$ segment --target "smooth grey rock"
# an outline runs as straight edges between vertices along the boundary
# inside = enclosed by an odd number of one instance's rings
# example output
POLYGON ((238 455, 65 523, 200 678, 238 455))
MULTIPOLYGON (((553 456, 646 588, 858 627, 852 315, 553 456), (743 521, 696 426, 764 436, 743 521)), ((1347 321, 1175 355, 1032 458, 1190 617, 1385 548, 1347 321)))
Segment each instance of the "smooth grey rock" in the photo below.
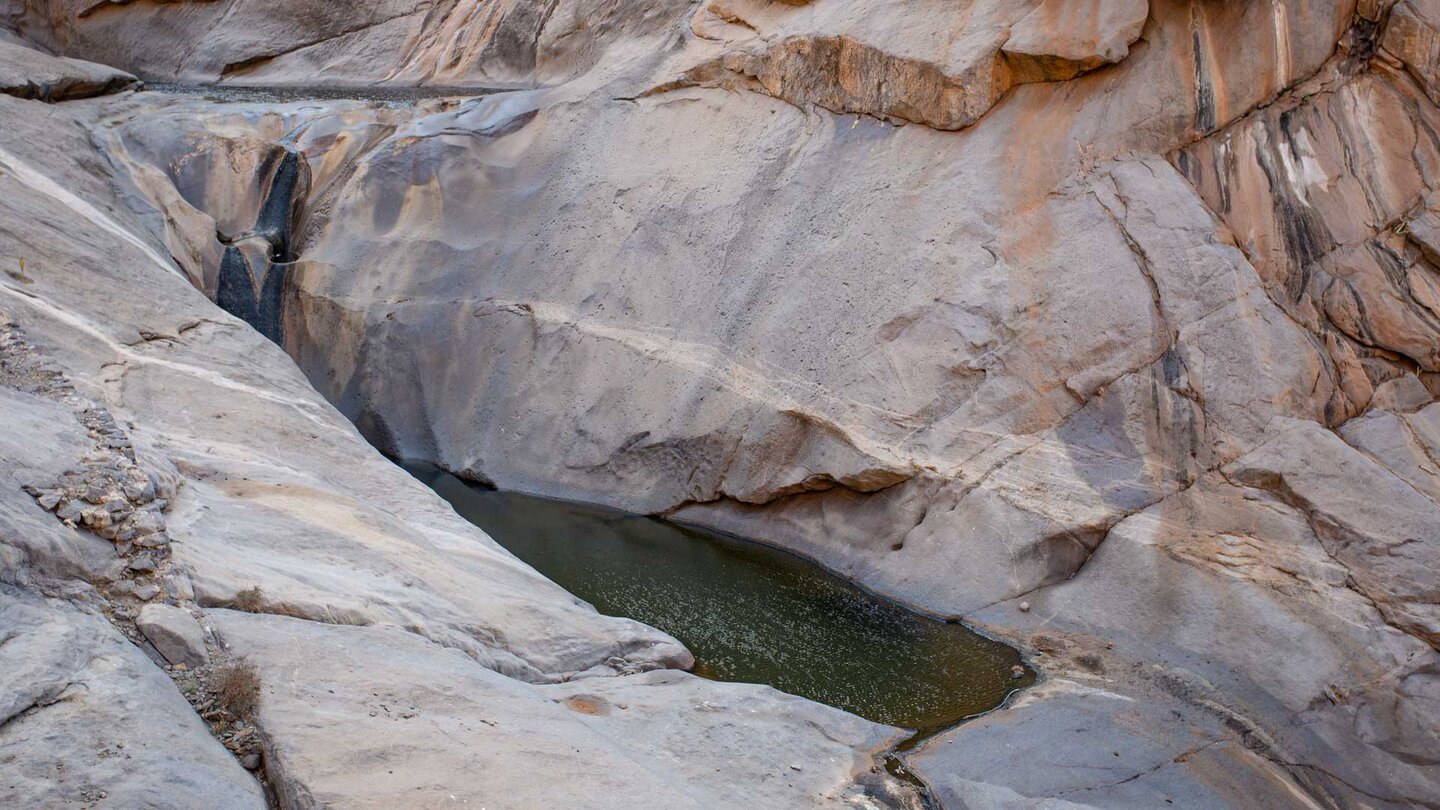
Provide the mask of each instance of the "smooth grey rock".
POLYGON ((1036 688, 1011 708, 969 722, 961 733, 944 735, 907 759, 945 807, 993 810, 1028 807, 1062 810, 1085 808, 1139 810, 1166 807, 1207 810, 1242 807, 1295 808, 1312 807, 1262 758, 1226 736, 1214 720, 1169 710, 1161 705, 1059 680, 1036 688))
MULTIPOLYGON (((1440 714, 1440 655, 1417 635, 1390 626, 1387 606, 1372 601, 1326 533, 1327 519, 1312 520, 1303 501, 1292 504, 1284 486, 1258 490, 1227 480, 1228 473, 1206 475, 1195 485, 1118 524, 1075 579, 1028 596, 1032 610, 1021 614, 1006 602, 971 617, 1037 651, 1036 668, 1105 698, 1086 706, 1120 706, 1132 720, 1120 736, 1140 734, 1174 758, 1207 741, 1231 764, 1217 767, 1208 759, 1179 758, 1166 780, 1199 780, 1195 795, 1231 796, 1229 806, 1249 806, 1228 791, 1254 779, 1294 791, 1290 798, 1262 791, 1271 807, 1308 807, 1317 801, 1347 805, 1358 792, 1374 807, 1413 807, 1440 786, 1440 775, 1427 766, 1395 767, 1395 761, 1419 762, 1440 714), (1259 774, 1275 762, 1294 763, 1282 773, 1259 774), (1360 728, 1367 743, 1355 744, 1360 728)), ((917 766, 939 777, 946 765, 925 766, 927 760, 950 763, 989 749, 998 740, 986 729, 1007 728, 1006 735, 1033 736, 1038 749, 1054 739, 1040 729, 1052 698, 1059 717, 1074 703, 1065 689, 1057 696, 1042 688, 1017 703, 1032 720, 1011 724, 1007 710, 944 734, 916 755, 917 766)), ((1032 799, 1072 798, 1041 769, 984 771, 965 767, 970 776, 953 788, 963 800, 1013 788, 1032 799)), ((1344 450, 1325 451, 1335 434, 1293 457, 1321 459, 1337 484, 1349 472, 1344 450)), ((1104 807, 1135 786, 1096 776, 1078 795, 1104 807)), ((1115 726, 1095 720, 1085 742, 1046 755, 1080 757, 1115 735, 1115 726)), ((1119 747, 1123 780, 1146 773, 1149 769, 1119 747)), ((1297 431, 1285 444, 1292 453, 1309 432, 1297 431)), ((1341 506, 1351 497, 1335 491, 1331 502, 1341 506)), ((1189 793, 1175 785, 1176 804, 1189 793)), ((1253 469, 1248 455, 1235 464, 1253 469)))
MULTIPOLYGON (((191 668, 203 666, 209 662, 209 654, 206 648, 204 632, 198 621, 188 611, 165 604, 150 604, 142 608, 135 622, 148 641, 172 664, 183 664, 191 668)), ((152 598, 141 595, 142 599, 152 598)))
POLYGON ((42 506, 21 488, 21 483, 34 480, 53 481, 91 447, 83 430, 64 406, 43 397, 0 386, 0 411, 4 412, 11 430, 0 431, 0 502, 0 582, 25 570, 56 580, 73 578, 97 583, 117 578, 124 565, 109 543, 91 534, 66 527, 55 515, 45 512, 42 506))
POLYGON ((518 807, 667 808, 852 807, 878 806, 853 780, 877 767, 869 754, 898 739, 903 733, 769 688, 710 682, 673 669, 617 678, 588 678, 565 684, 532 685, 499 675, 457 651, 393 628, 337 626, 215 609, 209 615, 228 648, 256 665, 264 685, 257 723, 276 746, 266 753, 267 772, 279 790, 283 807, 427 808, 450 802, 518 807), (803 771, 787 763, 805 762, 803 771))
POLYGON ((0 806, 33 808, 88 805, 104 794, 102 806, 189 810, 198 806, 234 810, 262 810, 267 806, 260 786, 216 740, 169 680, 149 659, 100 617, 79 612, 63 603, 24 596, 0 586, 0 707, 0 806))
MULTIPOLYGON (((1281 491, 1286 500, 1306 514, 1325 549, 1346 572, 1355 589, 1374 603, 1387 622, 1440 649, 1440 598, 1434 574, 1440 565, 1440 505, 1333 433, 1312 423, 1301 422, 1282 430, 1279 436, 1227 467, 1226 476, 1259 488, 1281 491)), ((1440 470, 1429 476, 1440 481, 1440 470)))
POLYGON ((137 78, 132 74, 103 65, 76 59, 52 56, 14 40, 0 39, 0 93, 46 101, 57 101, 105 94, 137 84, 137 78))

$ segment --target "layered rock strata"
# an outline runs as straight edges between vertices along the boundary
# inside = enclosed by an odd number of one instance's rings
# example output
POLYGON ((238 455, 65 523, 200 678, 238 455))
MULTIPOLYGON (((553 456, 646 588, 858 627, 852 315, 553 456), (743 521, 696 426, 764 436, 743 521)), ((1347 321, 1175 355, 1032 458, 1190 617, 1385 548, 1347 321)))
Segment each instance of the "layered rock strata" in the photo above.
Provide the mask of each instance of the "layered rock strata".
MULTIPOLYGON (((106 60, 149 78, 264 82, 509 83, 511 92, 458 100, 231 105, 146 94, 86 105, 80 116, 113 169, 119 210, 84 215, 92 225, 125 216, 131 235, 213 297, 233 237, 254 228, 275 184, 270 155, 297 154, 310 180, 291 196, 285 253, 247 261, 251 287, 283 265, 276 337, 314 385, 378 447, 504 486, 607 503, 756 536, 815 558, 870 587, 939 613, 964 616, 1025 647, 1050 679, 1016 706, 941 735, 908 758, 948 806, 1427 807, 1440 795, 1437 559, 1440 555, 1440 205, 1437 201, 1436 5, 1432 0, 1245 3, 760 3, 713 0, 681 8, 656 3, 446 4, 419 11, 364 2, 343 25, 321 12, 295 13, 277 50, 244 25, 264 4, 239 1, 222 6, 12 4, 19 30, 68 55, 106 60), (208 46, 160 58, 152 34, 163 23, 208 46), (1057 728, 1088 744, 1056 745, 1057 728)), ((359 609, 290 558, 263 566, 286 573, 283 603, 359 609)), ((222 606, 248 582, 196 579, 198 596, 222 606)), ((215 560, 255 541, 210 523, 215 560)), ((226 498, 263 499, 264 488, 232 485, 226 498)), ((447 609, 426 604, 428 638, 447 609)))

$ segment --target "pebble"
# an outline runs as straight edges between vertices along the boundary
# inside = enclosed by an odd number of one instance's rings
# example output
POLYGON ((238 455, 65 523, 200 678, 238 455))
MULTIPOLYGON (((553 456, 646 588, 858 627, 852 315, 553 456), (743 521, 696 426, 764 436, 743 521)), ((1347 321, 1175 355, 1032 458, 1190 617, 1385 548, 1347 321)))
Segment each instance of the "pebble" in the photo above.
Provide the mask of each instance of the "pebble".
POLYGON ((1028 612, 1030 609, 1030 603, 1027 601, 1022 601, 1019 605, 1019 610, 1022 612, 1028 612))
POLYGON ((1020 665, 1014 665, 1011 669, 1011 675, 1012 679, 1019 679, 1024 677, 1025 671, 1024 667, 1020 665))
POLYGON ((252 753, 244 756, 240 761, 243 767, 248 770, 254 771, 259 769, 261 762, 260 755, 252 753))
POLYGON ((161 588, 157 585, 153 584, 149 584, 135 588, 135 596, 140 599, 147 601, 154 598, 161 592, 161 588))
POLYGON ((171 541, 167 534, 162 533, 158 533, 139 538, 134 544, 143 548, 159 548, 169 545, 171 541))

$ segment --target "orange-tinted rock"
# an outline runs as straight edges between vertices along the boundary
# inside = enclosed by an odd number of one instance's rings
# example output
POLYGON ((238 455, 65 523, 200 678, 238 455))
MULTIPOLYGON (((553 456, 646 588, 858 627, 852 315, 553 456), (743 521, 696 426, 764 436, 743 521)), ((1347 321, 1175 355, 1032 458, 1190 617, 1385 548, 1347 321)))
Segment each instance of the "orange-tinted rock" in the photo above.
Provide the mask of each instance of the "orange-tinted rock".
POLYGON ((1401 61, 1434 101, 1440 104, 1440 3, 1435 0, 1401 0, 1392 7, 1382 41, 1384 49, 1401 61))
POLYGON ((1119 62, 1128 54, 1130 45, 1139 38, 1149 12, 1149 0, 1044 0, 1030 13, 1013 26, 1003 51, 1016 80, 1024 82, 1065 80, 1107 64, 1119 62))
MULTIPOLYGON (((953 804, 1002 807, 1072 801, 1108 806, 1409 806, 1440 793, 1431 729, 1440 723, 1430 527, 1440 486, 1433 407, 1440 286, 1429 200, 1440 183, 1436 105, 1387 49, 1370 59, 1388 3, 1159 1, 1102 30, 1096 4, 717 0, 696 4, 563 0, 553 6, 519 3, 358 4, 345 13, 291 4, 281 32, 264 24, 265 3, 241 2, 193 54, 164 55, 153 30, 200 31, 207 7, 130 3, 57 25, 75 48, 105 47, 172 74, 268 80, 518 81, 543 87, 487 97, 389 106, 354 101, 242 106, 147 95, 54 115, 94 115, 105 157, 148 239, 200 267, 217 222, 250 216, 268 144, 283 143, 307 161, 313 177, 287 290, 285 347, 311 381, 378 446, 510 486, 587 499, 749 534, 814 557, 869 586, 939 612, 966 616, 1045 655, 1055 688, 936 741, 950 756, 922 757, 926 778, 953 804), (1019 84, 1003 49, 1030 14, 1051 79, 1019 84), (1092 731, 1094 746, 1054 746, 1055 725, 1092 731), (1090 12, 1094 30, 1063 21, 1090 12)), ((191 538, 230 563, 202 577, 202 591, 226 599, 257 566, 308 615, 392 622, 384 589, 336 588, 308 577, 311 549, 347 537, 301 519, 309 543, 265 544, 287 527, 253 506, 265 491, 247 484, 230 500, 195 482, 214 513, 191 538)), ((404 553, 335 545, 385 571, 430 547, 399 515, 383 523, 404 553)), ((424 628, 450 628, 450 609, 417 593, 455 581, 437 564, 404 602, 424 628)), ((146 401, 140 372, 110 365, 106 382, 131 404, 146 401)), ((310 470, 305 438, 261 441, 296 469, 310 470)), ((324 753, 326 728, 290 726, 282 734, 324 753)), ((81 255, 67 284, 110 278, 81 255)), ((494 601, 486 590, 461 607, 477 613, 494 601)), ((257 650, 276 628, 250 621, 257 650)), ((219 343, 204 362, 240 363, 219 343)), ((426 762, 450 755, 439 737, 426 762)), ((309 391, 294 373, 286 396, 309 391)))

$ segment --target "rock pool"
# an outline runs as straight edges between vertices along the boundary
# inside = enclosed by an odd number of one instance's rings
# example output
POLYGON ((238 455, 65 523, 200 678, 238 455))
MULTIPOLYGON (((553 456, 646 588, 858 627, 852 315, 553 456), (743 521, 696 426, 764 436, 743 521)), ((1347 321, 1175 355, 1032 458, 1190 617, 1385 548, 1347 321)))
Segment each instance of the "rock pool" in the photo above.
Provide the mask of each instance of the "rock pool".
POLYGON ((956 623, 925 616, 871 594, 807 560, 764 545, 705 530, 600 507, 497 491, 464 481, 428 465, 408 464, 407 468, 508 550, 603 613, 629 617, 666 631, 685 643, 695 656, 695 674, 718 680, 762 683, 881 722, 927 733, 999 706, 1011 692, 1033 680, 1030 670, 1016 680, 1011 667, 1022 664, 1016 650, 956 623))

